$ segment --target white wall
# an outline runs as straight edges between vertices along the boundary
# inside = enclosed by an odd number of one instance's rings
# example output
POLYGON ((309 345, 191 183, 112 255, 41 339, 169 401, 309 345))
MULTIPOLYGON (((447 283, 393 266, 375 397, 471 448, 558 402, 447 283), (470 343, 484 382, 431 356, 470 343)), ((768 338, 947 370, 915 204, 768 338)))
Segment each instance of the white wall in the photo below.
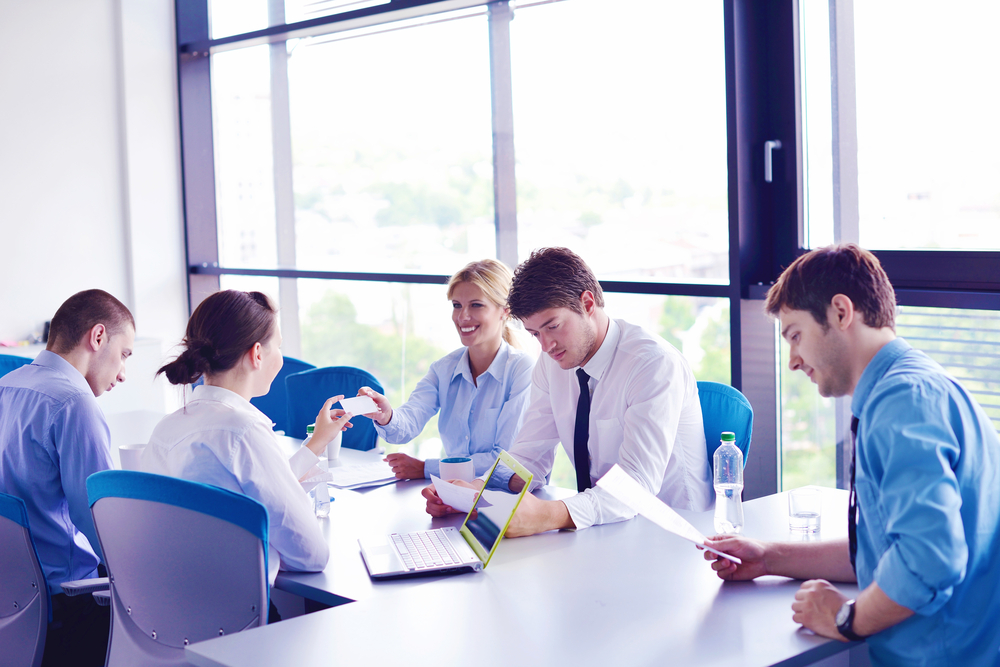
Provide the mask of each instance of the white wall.
POLYGON ((66 297, 82 289, 102 288, 117 296, 134 312, 145 358, 105 405, 106 412, 145 408, 172 409, 172 393, 146 376, 183 332, 187 311, 180 177, 173 5, 172 0, 53 0, 45 3, 0 0, 0 271, 0 339, 23 339, 40 329, 66 297))

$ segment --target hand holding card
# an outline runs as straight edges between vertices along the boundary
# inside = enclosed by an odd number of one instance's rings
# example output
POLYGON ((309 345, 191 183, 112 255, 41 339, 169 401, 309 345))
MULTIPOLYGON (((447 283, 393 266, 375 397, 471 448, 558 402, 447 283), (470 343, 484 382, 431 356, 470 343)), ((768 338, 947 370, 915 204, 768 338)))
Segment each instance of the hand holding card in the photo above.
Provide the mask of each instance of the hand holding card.
POLYGON ((341 399, 340 404, 345 411, 355 415, 366 415, 379 412, 378 406, 373 399, 367 396, 360 396, 352 398, 341 399))

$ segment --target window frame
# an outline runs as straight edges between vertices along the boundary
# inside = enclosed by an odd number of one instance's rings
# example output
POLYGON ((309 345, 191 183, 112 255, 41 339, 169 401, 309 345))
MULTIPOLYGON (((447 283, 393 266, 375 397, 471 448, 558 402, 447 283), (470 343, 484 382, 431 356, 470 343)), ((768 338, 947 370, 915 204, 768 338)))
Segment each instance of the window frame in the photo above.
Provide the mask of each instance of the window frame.
MULTIPOLYGON (((745 393, 756 408, 754 442, 745 476, 747 498, 775 492, 780 489, 781 443, 777 332, 773 321, 762 313, 761 301, 784 267, 805 251, 799 20, 797 0, 757 3, 750 0, 716 0, 723 2, 727 131, 729 284, 662 282, 600 281, 607 292, 720 297, 730 300, 731 384, 745 393), (764 180, 764 142, 779 140, 783 148, 774 152, 774 180, 764 180)), ((508 0, 392 0, 385 4, 288 24, 275 19, 283 16, 283 0, 268 0, 272 27, 211 40, 209 29, 209 0, 176 0, 177 51, 182 173, 189 309, 218 289, 220 275, 276 276, 285 287, 300 278, 445 284, 449 276, 407 273, 368 273, 223 267, 219 263, 211 89, 211 53, 263 44, 282 45, 287 39, 334 32, 464 8, 485 7, 488 16, 493 127, 494 206, 498 258, 514 267, 518 262, 509 26, 513 11, 508 0)), ((1000 251, 877 251, 902 305, 937 306, 1000 310, 1000 251)), ((853 0, 830 0, 835 65, 834 98, 839 110, 837 126, 838 173, 847 183, 851 176, 851 150, 855 150, 853 173, 856 181, 856 126, 853 115, 853 32, 853 0)), ((857 187, 837 189, 835 230, 839 240, 857 240, 857 187)), ((278 212, 280 240, 293 248, 281 256, 294 259, 294 217, 278 212)), ((838 486, 844 483, 846 447, 839 435, 838 486)))

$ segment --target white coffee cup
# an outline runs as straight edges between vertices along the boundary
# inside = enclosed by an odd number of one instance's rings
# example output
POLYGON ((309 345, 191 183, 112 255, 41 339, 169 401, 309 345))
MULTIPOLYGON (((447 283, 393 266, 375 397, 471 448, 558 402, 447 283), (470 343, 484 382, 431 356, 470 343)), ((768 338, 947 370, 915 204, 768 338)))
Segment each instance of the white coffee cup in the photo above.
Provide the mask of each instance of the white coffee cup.
POLYGON ((122 470, 140 471, 140 462, 143 451, 147 445, 144 444, 119 445, 119 453, 120 465, 122 470))
POLYGON ((440 477, 444 480, 452 480, 459 479, 468 482, 472 482, 475 477, 475 469, 472 459, 468 457, 453 457, 440 460, 440 477))
POLYGON ((327 459, 332 462, 338 459, 342 443, 343 436, 343 432, 339 431, 333 439, 327 444, 327 459))

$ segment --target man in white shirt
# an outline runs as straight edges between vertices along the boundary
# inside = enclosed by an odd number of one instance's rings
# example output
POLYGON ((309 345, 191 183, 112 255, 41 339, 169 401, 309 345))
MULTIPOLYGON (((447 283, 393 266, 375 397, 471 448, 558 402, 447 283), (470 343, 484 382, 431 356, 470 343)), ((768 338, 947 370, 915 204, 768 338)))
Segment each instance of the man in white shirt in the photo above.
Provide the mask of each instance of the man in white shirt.
MULTIPOLYGON (((514 538, 555 529, 581 529, 593 525, 627 520, 636 514, 605 491, 592 485, 616 463, 649 491, 676 509, 707 510, 712 504, 712 487, 696 381, 685 358, 663 339, 623 320, 611 320, 604 311, 603 292, 592 271, 581 258, 566 248, 547 248, 536 251, 517 268, 508 300, 511 312, 539 342, 544 353, 534 368, 531 400, 522 428, 509 452, 534 474, 533 488, 542 485, 551 471, 557 445, 561 442, 577 472, 578 495, 562 501, 546 501, 526 494, 506 534, 514 538)), ((430 487, 424 491, 428 512, 437 516, 450 512, 430 487)), ((520 491, 521 479, 500 468, 493 477, 512 491, 520 491)))

